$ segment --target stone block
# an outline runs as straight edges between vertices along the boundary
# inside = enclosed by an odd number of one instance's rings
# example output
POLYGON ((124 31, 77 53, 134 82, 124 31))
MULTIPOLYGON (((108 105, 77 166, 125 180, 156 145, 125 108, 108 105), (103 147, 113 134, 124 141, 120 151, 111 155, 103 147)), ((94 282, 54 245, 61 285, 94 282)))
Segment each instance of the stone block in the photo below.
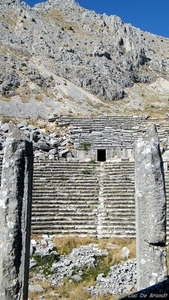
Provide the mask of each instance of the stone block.
POLYGON ((10 133, 6 141, 4 149, 4 154, 2 168, 0 199, 0 260, 0 299, 7 300, 15 299, 18 300, 22 299, 27 300, 28 292, 29 257, 30 249, 30 238, 31 216, 32 188, 33 156, 33 149, 32 145, 23 134, 21 134, 18 128, 12 124, 9 125, 10 133))
POLYGON ((166 203, 165 188, 163 164, 159 144, 158 136, 156 127, 155 125, 149 129, 144 136, 135 142, 135 188, 136 210, 136 249, 137 256, 138 290, 145 288, 166 278, 167 274, 166 259, 166 249, 165 245, 166 241, 166 203))

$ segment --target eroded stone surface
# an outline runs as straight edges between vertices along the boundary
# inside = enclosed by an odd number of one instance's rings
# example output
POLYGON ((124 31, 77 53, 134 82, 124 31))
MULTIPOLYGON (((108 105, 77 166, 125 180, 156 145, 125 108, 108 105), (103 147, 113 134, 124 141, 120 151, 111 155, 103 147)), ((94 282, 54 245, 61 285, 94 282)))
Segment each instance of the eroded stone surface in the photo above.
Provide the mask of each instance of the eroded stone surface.
POLYGON ((165 279, 167 275, 166 258, 166 250, 165 246, 166 240, 166 202, 165 189, 163 165, 160 150, 157 132, 155 125, 146 132, 146 134, 135 143, 135 187, 136 209, 136 227, 137 249, 137 256, 138 290, 152 285, 165 279))
POLYGON ((20 134, 18 129, 14 125, 10 124, 11 132, 5 143, 3 162, 0 197, 0 222, 1 220, 0 230, 0 299, 4 300, 19 299, 27 300, 29 265, 30 233, 31 213, 32 172, 33 168, 33 156, 32 143, 27 140, 27 138, 20 134))

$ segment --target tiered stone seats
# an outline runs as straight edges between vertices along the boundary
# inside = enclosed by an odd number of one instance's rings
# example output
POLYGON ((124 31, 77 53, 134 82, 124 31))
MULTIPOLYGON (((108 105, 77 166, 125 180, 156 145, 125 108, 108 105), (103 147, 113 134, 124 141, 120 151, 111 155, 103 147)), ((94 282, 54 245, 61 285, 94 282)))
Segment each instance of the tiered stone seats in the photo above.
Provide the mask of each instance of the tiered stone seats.
POLYGON ((74 135, 76 136, 72 136, 73 143, 79 147, 85 143, 89 143, 90 144, 90 148, 94 149, 109 148, 113 147, 132 148, 133 142, 134 142, 136 138, 130 130, 116 130, 111 128, 106 127, 102 132, 98 132, 94 131, 89 134, 81 134, 80 136, 74 135))
MULTIPOLYGON (((34 170, 34 186, 33 195, 32 218, 32 232, 37 233, 51 233, 61 235, 87 235, 101 237, 126 237, 135 238, 135 208, 134 185, 134 163, 130 162, 107 163, 99 163, 92 165, 88 163, 46 162, 36 162, 34 170)), ((169 207, 169 171, 166 177, 167 203, 169 207)), ((167 240, 169 243, 169 210, 167 210, 167 240)))
POLYGON ((100 180, 101 201, 103 207, 101 215, 102 219, 100 223, 100 235, 103 237, 112 237, 114 236, 125 237, 127 236, 131 238, 135 237, 135 210, 134 187, 134 164, 129 162, 109 163, 107 162, 102 165, 102 177, 100 180))
MULTIPOLYGON (((142 117, 123 117, 113 116, 111 117, 85 118, 74 119, 72 118, 63 118, 57 123, 61 125, 65 122, 70 125, 71 141, 75 148, 83 150, 83 145, 87 144, 89 150, 92 149, 92 150, 103 149, 111 150, 112 152, 109 151, 109 156, 120 159, 120 153, 122 154, 121 158, 123 158, 125 152, 127 157, 131 160, 133 159, 132 155, 133 143, 141 136, 145 133, 147 129, 151 127, 153 124, 157 124, 158 133, 161 144, 164 148, 168 142, 169 124, 169 119, 163 120, 154 119, 142 117), (117 153, 119 154, 112 154, 117 153)), ((93 154, 90 153, 89 156, 93 154)))
MULTIPOLYGON (((32 232, 39 233, 54 233, 60 235, 69 234, 88 235, 101 237, 120 236, 124 236, 135 237, 135 214, 134 191, 134 166, 131 162, 123 161, 98 163, 93 165, 85 162, 34 161, 33 195, 32 216, 32 232)), ((169 125, 168 127, 169 119, 163 120, 151 119, 128 117, 109 117, 87 118, 64 118, 55 121, 61 126, 69 125, 72 133, 72 138, 77 145, 84 142, 90 142, 92 149, 108 149, 109 147, 118 149, 131 148, 134 141, 138 136, 143 134, 152 124, 157 124, 160 141, 168 141, 169 125)), ((165 174, 166 181, 167 203, 167 241, 169 242, 169 170, 165 174)), ((0 156, 0 175, 1 171, 2 158, 0 156)))
POLYGON ((85 133, 89 133, 92 131, 103 131, 105 127, 110 127, 116 129, 132 129, 132 128, 137 126, 137 127, 141 124, 145 122, 145 117, 141 117, 137 116, 138 117, 124 116, 101 116, 103 117, 87 118, 72 118, 66 117, 58 118, 56 119, 56 123, 61 126, 66 125, 70 125, 72 134, 84 132, 85 133))
POLYGON ((113 147, 118 147, 131 149, 134 141, 135 141, 139 134, 142 134, 142 129, 137 135, 137 130, 140 128, 141 124, 145 122, 145 118, 137 117, 120 117, 116 116, 110 117, 106 117, 102 117, 94 118, 76 118, 78 119, 70 118, 63 118, 57 120, 58 125, 62 126, 64 124, 70 125, 71 139, 72 142, 77 149, 81 149, 81 144, 88 143, 90 149, 109 149, 113 147))
POLYGON ((36 161, 34 171, 34 184, 32 214, 32 232, 37 233, 53 233, 62 235, 67 234, 89 235, 101 237, 119 236, 124 237, 135 237, 135 214, 134 191, 134 165, 128 162, 122 163, 97 163, 95 166, 88 163, 72 163, 46 162, 44 166, 42 163, 36 161))
POLYGON ((34 179, 32 213, 32 232, 37 233, 54 233, 59 235, 70 234, 87 235, 96 236, 97 205, 98 203, 98 189, 99 189, 97 173, 97 169, 94 165, 87 163, 73 163, 52 161, 54 162, 50 162, 34 163, 34 179))
MULTIPOLYGON (((87 235, 101 237, 135 237, 135 210, 134 187, 134 163, 128 162, 107 162, 94 164, 86 163, 73 163, 53 161, 54 162, 44 161, 34 161, 34 167, 32 213, 32 232, 41 234, 46 233, 61 235, 87 235)), ((169 243, 169 171, 165 171, 165 175, 167 204, 167 243, 169 243)), ((2 170, 2 159, 0 156, 0 179, 2 170)))

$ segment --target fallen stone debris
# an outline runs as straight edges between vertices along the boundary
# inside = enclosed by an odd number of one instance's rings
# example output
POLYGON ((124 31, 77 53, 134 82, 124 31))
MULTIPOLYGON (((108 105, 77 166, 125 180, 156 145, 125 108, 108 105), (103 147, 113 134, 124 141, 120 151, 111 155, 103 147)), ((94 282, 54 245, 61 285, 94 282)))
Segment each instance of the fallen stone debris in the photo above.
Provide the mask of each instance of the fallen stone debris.
MULTIPOLYGON (((56 259, 53 263, 49 273, 46 277, 48 281, 53 286, 58 286, 63 285, 63 280, 66 276, 70 282, 77 282, 82 281, 83 271, 86 268, 92 268, 96 267, 98 258, 109 255, 107 251, 99 249, 97 244, 90 244, 86 246, 82 246, 78 248, 74 248, 70 254, 66 256, 60 255, 56 252, 56 247, 52 241, 52 236, 43 235, 41 240, 37 241, 31 239, 31 252, 33 255, 30 261, 30 269, 34 270, 33 269, 36 265, 36 259, 37 255, 42 257, 46 257, 54 254, 56 259)), ((85 288, 89 293, 90 296, 95 297, 108 294, 113 295, 126 294, 135 290, 136 288, 136 259, 129 259, 110 267, 108 274, 99 274, 96 279, 95 286, 89 286, 85 288)), ((36 287, 32 279, 30 279, 29 290, 35 289, 36 287)), ((41 278, 43 272, 39 272, 37 275, 38 278, 41 278)), ((40 288, 41 287, 37 286, 37 293, 40 288)))
MULTIPOLYGON (((46 133, 45 128, 46 124, 43 128, 38 128, 38 127, 28 123, 27 121, 23 121, 21 122, 16 124, 16 125, 21 132, 32 142, 33 146, 34 157, 37 159, 42 160, 48 159, 51 160, 56 160, 67 159, 73 159, 71 152, 69 149, 71 143, 69 134, 67 129, 66 135, 62 127, 62 134, 58 135, 57 134, 56 132, 46 133)), ((4 144, 9 132, 9 122, 4 122, 4 123, 0 121, 0 154, 4 155, 3 154, 4 150, 4 144)))

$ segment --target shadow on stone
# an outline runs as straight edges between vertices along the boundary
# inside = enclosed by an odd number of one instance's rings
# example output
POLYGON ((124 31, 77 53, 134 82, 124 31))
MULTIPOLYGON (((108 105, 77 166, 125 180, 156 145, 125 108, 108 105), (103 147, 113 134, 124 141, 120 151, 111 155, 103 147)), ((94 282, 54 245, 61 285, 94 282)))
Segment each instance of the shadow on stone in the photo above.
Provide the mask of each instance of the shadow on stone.
POLYGON ((135 299, 168 299, 169 297, 169 276, 167 279, 150 287, 143 289, 137 292, 125 297, 121 298, 120 299, 120 300, 135 299))

